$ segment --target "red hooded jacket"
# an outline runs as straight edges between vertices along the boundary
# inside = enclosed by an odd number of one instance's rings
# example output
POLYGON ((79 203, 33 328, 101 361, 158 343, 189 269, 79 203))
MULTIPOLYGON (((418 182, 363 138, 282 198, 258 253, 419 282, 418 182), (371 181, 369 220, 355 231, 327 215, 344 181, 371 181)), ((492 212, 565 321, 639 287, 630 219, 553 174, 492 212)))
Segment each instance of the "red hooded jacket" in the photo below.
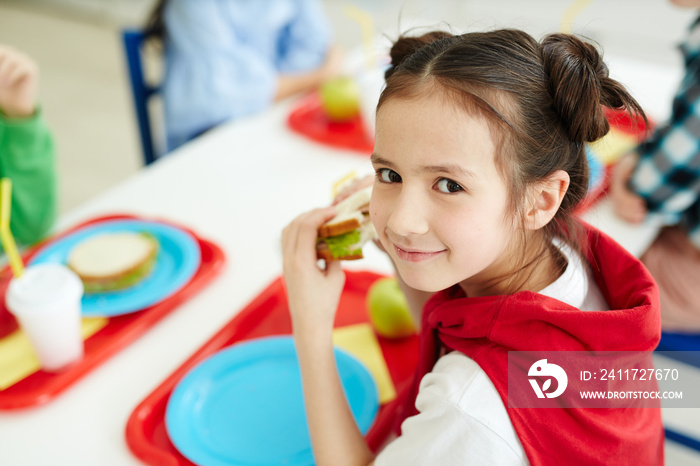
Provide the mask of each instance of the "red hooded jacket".
POLYGON ((478 363, 492 381, 506 407, 512 423, 531 465, 601 465, 618 464, 641 465, 662 465, 664 436, 660 408, 576 408, 528 409, 508 407, 508 351, 653 351, 661 336, 658 292, 654 281, 642 264, 609 237, 586 225, 587 240, 586 255, 596 281, 610 308, 604 311, 581 311, 558 300, 527 291, 506 296, 467 297, 458 285, 438 293, 426 303, 423 314, 419 361, 414 383, 408 395, 401 420, 416 413, 415 400, 420 380, 435 364, 442 348, 461 351, 478 363))

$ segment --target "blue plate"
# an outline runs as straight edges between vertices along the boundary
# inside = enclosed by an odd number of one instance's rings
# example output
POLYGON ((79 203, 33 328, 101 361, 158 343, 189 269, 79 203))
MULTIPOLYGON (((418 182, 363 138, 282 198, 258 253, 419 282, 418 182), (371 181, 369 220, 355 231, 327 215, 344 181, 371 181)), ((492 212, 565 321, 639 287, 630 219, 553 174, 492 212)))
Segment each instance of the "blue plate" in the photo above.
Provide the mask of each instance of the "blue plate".
POLYGON ((89 237, 97 234, 123 232, 148 232, 156 238, 159 244, 157 259, 151 272, 146 278, 131 287, 119 291, 85 294, 82 300, 82 315, 87 316, 114 316, 131 313, 160 302, 175 293, 188 283, 199 267, 201 260, 201 252, 197 241, 188 233, 178 228, 161 223, 136 220, 117 220, 102 222, 82 228, 41 249, 28 264, 51 262, 66 263, 69 255, 74 246, 89 237))
MULTIPOLYGON (((213 355, 194 368, 179 382, 169 399, 165 415, 166 429, 175 447, 188 459, 201 466, 246 465, 313 465, 314 461, 304 407, 300 372, 293 337, 267 337, 236 344, 213 355)), ((378 393, 371 375, 363 365, 345 352, 335 349, 335 356, 339 374, 350 406, 358 426, 364 435, 376 417, 378 407, 378 393)))

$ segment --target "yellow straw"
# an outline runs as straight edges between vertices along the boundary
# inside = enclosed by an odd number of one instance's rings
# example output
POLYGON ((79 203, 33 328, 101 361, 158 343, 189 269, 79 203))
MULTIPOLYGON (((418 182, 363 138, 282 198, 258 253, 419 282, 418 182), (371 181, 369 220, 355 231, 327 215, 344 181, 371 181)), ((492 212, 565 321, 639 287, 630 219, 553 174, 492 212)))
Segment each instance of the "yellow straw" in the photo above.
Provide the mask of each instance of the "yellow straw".
POLYGON ((560 28, 560 32, 569 34, 573 33, 573 24, 575 19, 593 0, 575 0, 566 10, 563 15, 561 21, 560 28))
POLYGON ((9 178, 2 178, 0 181, 0 241, 8 257, 13 274, 15 278, 19 278, 23 274, 24 266, 13 237, 10 228, 11 195, 12 183, 9 178))
POLYGON ((371 71, 374 67, 376 62, 375 58, 374 29, 374 25, 372 17, 369 13, 353 5, 347 4, 344 9, 344 12, 349 18, 354 20, 359 24, 361 28, 363 44, 365 55, 365 64, 367 69, 371 71))

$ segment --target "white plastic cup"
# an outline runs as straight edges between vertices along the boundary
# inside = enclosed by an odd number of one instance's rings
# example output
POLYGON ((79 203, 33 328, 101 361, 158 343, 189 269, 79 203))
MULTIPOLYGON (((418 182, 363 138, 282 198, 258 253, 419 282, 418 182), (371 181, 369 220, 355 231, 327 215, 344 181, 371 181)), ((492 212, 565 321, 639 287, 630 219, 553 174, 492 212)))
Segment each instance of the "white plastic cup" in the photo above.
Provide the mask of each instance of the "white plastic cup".
POLYGON ((20 278, 13 278, 10 282, 6 295, 6 307, 17 319, 21 328, 27 335, 38 357, 42 368, 47 371, 60 371, 83 357, 84 347, 81 331, 81 300, 84 289, 80 278, 66 266, 56 263, 44 263, 26 267, 20 278))

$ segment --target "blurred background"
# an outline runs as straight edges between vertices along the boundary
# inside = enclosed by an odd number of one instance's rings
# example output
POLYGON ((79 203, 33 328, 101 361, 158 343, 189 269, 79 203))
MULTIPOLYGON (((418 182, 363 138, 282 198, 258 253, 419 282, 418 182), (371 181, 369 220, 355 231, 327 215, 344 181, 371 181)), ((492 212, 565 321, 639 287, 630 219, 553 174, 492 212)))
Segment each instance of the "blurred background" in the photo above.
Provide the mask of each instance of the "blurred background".
MULTIPOLYGON (((45 115, 56 139, 60 188, 59 207, 61 214, 114 185, 139 169, 142 162, 120 34, 123 27, 141 27, 152 8, 155 0, 0 0, 0 43, 10 44, 34 57, 41 67, 40 96, 45 115)), ((458 31, 510 26, 524 29, 537 37, 559 30, 563 15, 572 0, 323 0, 333 25, 337 42, 349 50, 362 42, 360 26, 344 14, 345 5, 352 4, 372 14, 378 32, 393 38, 401 31, 414 25, 437 26, 448 24, 458 31)), ((666 66, 680 66, 680 58, 675 48, 696 13, 671 6, 668 0, 594 0, 575 18, 573 30, 600 43, 606 54, 636 58, 666 66)))

